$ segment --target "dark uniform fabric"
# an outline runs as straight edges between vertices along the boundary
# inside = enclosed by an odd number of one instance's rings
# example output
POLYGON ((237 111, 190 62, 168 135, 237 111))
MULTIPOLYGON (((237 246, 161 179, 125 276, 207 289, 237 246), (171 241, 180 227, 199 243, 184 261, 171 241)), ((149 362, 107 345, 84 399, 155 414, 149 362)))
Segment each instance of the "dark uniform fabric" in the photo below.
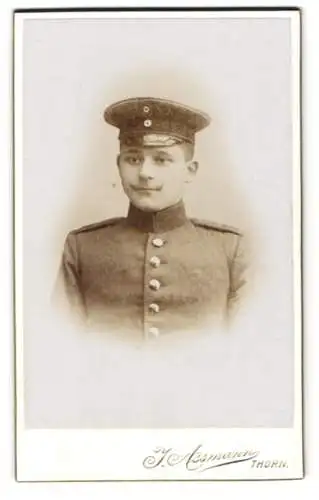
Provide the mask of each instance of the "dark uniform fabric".
POLYGON ((60 277, 64 293, 71 308, 83 321, 88 329, 116 331, 125 331, 142 338, 153 338, 175 331, 195 328, 206 322, 210 325, 223 323, 230 315, 240 296, 245 280, 246 266, 241 234, 233 228, 187 218, 183 202, 155 214, 142 211, 131 205, 127 217, 111 219, 72 231, 67 235, 62 261, 60 277))

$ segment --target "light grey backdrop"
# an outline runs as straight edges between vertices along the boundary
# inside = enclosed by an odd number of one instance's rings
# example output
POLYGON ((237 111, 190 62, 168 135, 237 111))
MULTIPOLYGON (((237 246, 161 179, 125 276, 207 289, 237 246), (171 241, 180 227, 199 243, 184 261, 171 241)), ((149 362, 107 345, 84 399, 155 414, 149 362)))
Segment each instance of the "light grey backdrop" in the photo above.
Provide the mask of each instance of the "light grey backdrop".
POLYGON ((282 19, 244 19, 189 20, 32 20, 25 22, 24 43, 23 120, 24 230, 24 339, 26 424, 30 427, 100 427, 279 426, 291 426, 293 416, 292 167, 291 63, 289 21, 282 19), (200 163, 199 179, 190 188, 186 200, 189 214, 241 227, 251 237, 256 274, 247 318, 230 336, 206 335, 139 348, 112 342, 99 334, 88 337, 67 330, 51 312, 50 299, 65 236, 71 228, 126 213, 127 203, 121 191, 116 172, 117 131, 103 123, 103 110, 112 101, 140 94, 172 98, 203 109, 212 115, 212 125, 198 136, 196 156, 200 163))

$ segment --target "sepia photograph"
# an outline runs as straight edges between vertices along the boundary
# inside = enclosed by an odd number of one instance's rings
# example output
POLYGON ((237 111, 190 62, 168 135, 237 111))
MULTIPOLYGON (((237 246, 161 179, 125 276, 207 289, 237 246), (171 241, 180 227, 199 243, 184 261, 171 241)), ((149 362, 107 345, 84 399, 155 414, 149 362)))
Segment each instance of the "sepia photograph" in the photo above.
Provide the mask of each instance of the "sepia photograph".
POLYGON ((300 78, 300 11, 296 9, 195 9, 187 10, 128 9, 22 10, 14 12, 14 107, 15 325, 17 404, 16 408, 18 481, 63 480, 273 479, 302 477, 302 381, 300 78))
POLYGON ((240 230, 220 224, 187 218, 184 202, 184 187, 194 179, 199 166, 194 159, 195 134, 209 125, 210 117, 205 113, 176 102, 161 98, 132 97, 112 104, 104 112, 105 121, 119 129, 119 151, 116 161, 123 190, 129 201, 129 209, 125 218, 113 218, 83 227, 69 233, 65 245, 61 268, 62 287, 72 310, 95 328, 126 328, 130 337, 141 330, 144 339, 171 331, 184 330, 208 317, 220 319, 227 317, 240 297, 241 289, 245 284, 245 265, 240 230))

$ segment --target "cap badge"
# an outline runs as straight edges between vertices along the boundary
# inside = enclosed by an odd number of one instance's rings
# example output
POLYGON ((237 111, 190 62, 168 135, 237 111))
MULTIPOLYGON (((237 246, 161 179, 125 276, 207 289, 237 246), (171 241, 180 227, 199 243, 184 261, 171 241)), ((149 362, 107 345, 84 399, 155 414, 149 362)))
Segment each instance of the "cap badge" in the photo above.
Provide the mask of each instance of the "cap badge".
POLYGON ((176 144, 181 141, 176 138, 171 136, 160 134, 148 134, 143 136, 143 142, 144 146, 171 146, 176 144))

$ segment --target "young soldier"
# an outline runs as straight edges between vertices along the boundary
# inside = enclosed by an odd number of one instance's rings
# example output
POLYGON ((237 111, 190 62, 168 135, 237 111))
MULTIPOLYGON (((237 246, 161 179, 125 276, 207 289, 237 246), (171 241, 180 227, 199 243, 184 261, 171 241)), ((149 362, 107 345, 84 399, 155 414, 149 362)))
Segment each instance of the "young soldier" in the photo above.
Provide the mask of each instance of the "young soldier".
POLYGON ((105 110, 104 117, 107 123, 119 128, 119 151, 117 163, 122 186, 130 202, 127 217, 110 219, 72 231, 67 235, 61 266, 61 276, 64 290, 71 308, 79 314, 89 329, 126 330, 131 336, 140 335, 144 338, 154 338, 174 331, 198 328, 202 322, 212 326, 226 320, 241 293, 244 282, 245 262, 242 247, 242 236, 238 230, 227 226, 188 218, 183 201, 184 186, 193 180, 199 166, 193 158, 195 134, 207 126, 211 120, 207 114, 175 102, 163 99, 138 97, 116 102, 105 110))

